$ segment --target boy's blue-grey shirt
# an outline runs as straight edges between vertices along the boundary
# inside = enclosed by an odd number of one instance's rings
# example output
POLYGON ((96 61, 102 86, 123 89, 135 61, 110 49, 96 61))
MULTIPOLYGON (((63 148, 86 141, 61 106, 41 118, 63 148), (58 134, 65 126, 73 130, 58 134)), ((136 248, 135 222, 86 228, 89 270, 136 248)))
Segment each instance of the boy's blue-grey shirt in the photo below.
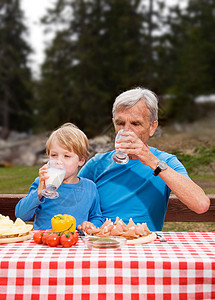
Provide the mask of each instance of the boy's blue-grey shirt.
POLYGON ((75 217, 77 226, 84 221, 89 221, 93 223, 97 226, 101 226, 105 220, 101 213, 99 195, 96 186, 92 181, 85 178, 80 178, 79 182, 75 184, 70 184, 62 183, 58 189, 59 197, 55 199, 50 199, 43 197, 39 200, 38 194, 38 190, 39 178, 36 178, 30 188, 27 196, 20 200, 16 207, 15 211, 16 217, 19 217, 25 221, 27 221, 32 218, 35 213, 34 224, 34 229, 38 230, 43 229, 47 229, 52 228, 51 223, 51 219, 54 215, 61 214, 69 214, 75 217))

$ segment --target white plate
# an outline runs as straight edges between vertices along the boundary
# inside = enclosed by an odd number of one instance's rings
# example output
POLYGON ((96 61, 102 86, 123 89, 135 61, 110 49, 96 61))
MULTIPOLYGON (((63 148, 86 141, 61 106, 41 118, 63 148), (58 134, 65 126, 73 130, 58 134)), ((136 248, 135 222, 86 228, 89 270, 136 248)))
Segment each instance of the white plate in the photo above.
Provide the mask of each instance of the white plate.
POLYGON ((3 243, 14 243, 23 241, 31 239, 33 236, 33 232, 30 231, 28 234, 23 236, 11 238, 0 238, 0 244, 3 243))
POLYGON ((153 231, 152 233, 146 236, 141 236, 143 237, 133 239, 129 239, 127 240, 127 244, 140 244, 149 243, 153 241, 158 237, 156 235, 153 231))

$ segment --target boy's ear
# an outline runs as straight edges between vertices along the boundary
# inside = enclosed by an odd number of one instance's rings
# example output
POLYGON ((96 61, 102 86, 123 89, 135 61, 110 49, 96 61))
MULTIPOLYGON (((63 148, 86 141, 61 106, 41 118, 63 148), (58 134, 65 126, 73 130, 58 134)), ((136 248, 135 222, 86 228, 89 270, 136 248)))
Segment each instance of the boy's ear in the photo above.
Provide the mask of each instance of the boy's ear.
POLYGON ((79 161, 79 165, 80 167, 83 166, 86 160, 85 158, 81 158, 79 161))

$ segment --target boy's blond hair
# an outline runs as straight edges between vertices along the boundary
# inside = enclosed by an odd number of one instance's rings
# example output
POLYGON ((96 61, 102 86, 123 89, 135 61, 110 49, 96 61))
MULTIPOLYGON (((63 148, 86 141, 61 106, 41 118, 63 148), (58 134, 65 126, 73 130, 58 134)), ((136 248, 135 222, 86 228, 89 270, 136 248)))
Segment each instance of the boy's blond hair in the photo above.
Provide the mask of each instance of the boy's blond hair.
POLYGON ((78 155, 80 160, 84 158, 85 159, 87 158, 89 154, 88 150, 89 144, 87 136, 81 131, 78 127, 71 123, 66 123, 61 126, 61 127, 54 131, 52 133, 48 139, 46 143, 46 152, 48 156, 50 153, 50 149, 53 142, 53 141, 57 141, 60 145, 62 147, 68 150, 68 151, 76 153, 78 155))

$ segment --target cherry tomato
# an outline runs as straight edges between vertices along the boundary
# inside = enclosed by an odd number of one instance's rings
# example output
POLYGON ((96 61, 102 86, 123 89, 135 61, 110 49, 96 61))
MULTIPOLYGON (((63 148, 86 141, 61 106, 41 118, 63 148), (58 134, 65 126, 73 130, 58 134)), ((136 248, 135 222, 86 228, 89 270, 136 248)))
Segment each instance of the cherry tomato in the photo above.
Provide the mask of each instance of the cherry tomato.
POLYGON ((42 244, 42 240, 43 232, 42 231, 38 231, 34 233, 33 238, 34 242, 38 244, 42 244))
POLYGON ((52 230, 48 230, 44 232, 42 236, 42 243, 46 245, 47 243, 47 239, 50 234, 53 233, 52 230))
POLYGON ((57 233, 52 233, 50 234, 49 234, 46 240, 46 244, 51 247, 57 247, 55 246, 59 245, 60 238, 59 237, 57 233))
POLYGON ((78 239, 78 234, 76 232, 73 234, 73 238, 74 242, 73 245, 75 245, 77 243, 78 239))
POLYGON ((60 238, 60 243, 62 246, 67 248, 72 246, 74 241, 73 236, 73 234, 69 233, 63 233, 60 238))

